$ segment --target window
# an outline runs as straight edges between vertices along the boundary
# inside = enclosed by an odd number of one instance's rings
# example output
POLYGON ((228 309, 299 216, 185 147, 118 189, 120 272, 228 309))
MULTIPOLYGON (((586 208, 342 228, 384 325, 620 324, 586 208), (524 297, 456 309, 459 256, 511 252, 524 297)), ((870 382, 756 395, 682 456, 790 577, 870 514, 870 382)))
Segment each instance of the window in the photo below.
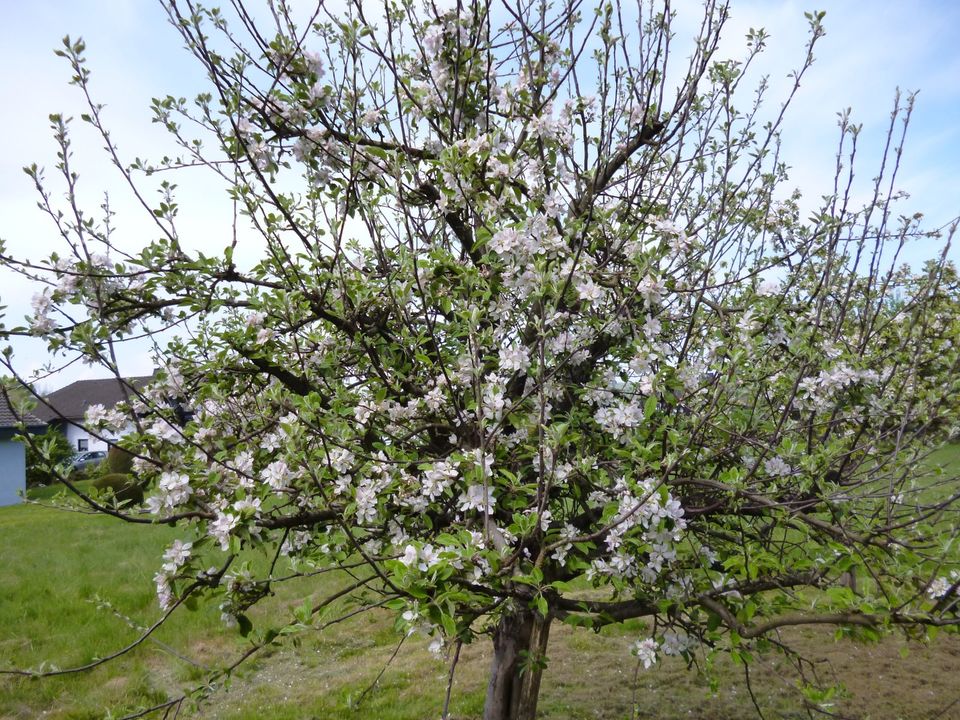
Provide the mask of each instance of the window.
POLYGON ((84 438, 77 439, 77 448, 78 452, 83 452, 88 450, 88 439, 84 438))

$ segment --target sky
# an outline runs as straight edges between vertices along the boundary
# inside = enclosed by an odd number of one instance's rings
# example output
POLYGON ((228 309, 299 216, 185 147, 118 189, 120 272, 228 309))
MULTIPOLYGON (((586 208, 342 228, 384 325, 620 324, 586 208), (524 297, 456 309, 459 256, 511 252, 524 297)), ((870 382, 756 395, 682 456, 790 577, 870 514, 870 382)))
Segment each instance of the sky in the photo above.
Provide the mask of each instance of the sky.
MULTIPOLYGON (((896 89, 919 91, 898 184, 912 196, 902 208, 925 213, 929 228, 943 225, 960 215, 960 46, 956 42, 960 5, 952 0, 820 0, 817 4, 787 0, 734 0, 721 55, 740 57, 743 37, 749 28, 764 27, 771 37, 758 67, 770 78, 772 97, 782 96, 789 84, 787 73, 802 60, 807 27, 804 11, 824 9, 827 34, 818 45, 815 65, 806 75, 783 128, 783 155, 790 168, 791 184, 816 199, 830 188, 838 137, 837 112, 850 107, 854 121, 863 124, 858 189, 863 193, 876 172, 896 89)), ((65 35, 84 38, 93 87, 114 139, 127 162, 137 156, 159 157, 169 146, 165 134, 151 122, 150 98, 170 94, 189 98, 204 88, 204 76, 186 51, 159 4, 150 0, 1 0, 0 52, 6 72, 0 73, 0 135, 5 141, 0 163, 0 236, 13 256, 43 257, 58 246, 54 226, 36 206, 38 195, 21 167, 34 163, 47 168, 47 177, 53 180, 56 152, 47 117, 53 111, 75 116, 74 166, 80 174, 81 196, 86 207, 97 209, 108 190, 122 245, 133 248, 152 238, 150 225, 136 209, 116 170, 103 160, 102 141, 78 120, 83 107, 78 89, 69 85, 71 71, 64 60, 53 55, 65 35)), ((189 245, 215 251, 229 243, 230 213, 222 192, 207 185, 201 175, 187 173, 178 177, 181 233, 189 245)), ((8 306, 6 325, 18 324, 28 311, 34 287, 0 270, 0 304, 8 306)), ((17 341, 14 350, 22 369, 35 370, 47 360, 37 342, 17 341)), ((76 364, 44 382, 49 391, 76 379, 101 375, 96 370, 76 364)), ((120 368, 128 375, 150 373, 154 360, 143 350, 125 355, 120 368)), ((680 14, 697 13, 699 1, 675 0, 672 5, 680 14)), ((954 247, 950 256, 960 261, 960 251, 954 247)), ((933 250, 919 247, 916 258, 933 250)))

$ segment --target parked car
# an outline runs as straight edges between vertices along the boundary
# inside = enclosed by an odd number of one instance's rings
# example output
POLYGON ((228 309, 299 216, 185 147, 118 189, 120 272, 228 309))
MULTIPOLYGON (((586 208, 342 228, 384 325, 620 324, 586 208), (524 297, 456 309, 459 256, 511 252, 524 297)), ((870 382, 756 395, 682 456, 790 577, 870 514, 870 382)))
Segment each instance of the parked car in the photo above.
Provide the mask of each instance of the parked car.
POLYGON ((82 470, 92 466, 99 465, 106 457, 107 451, 97 450, 95 451, 87 451, 78 453, 70 463, 71 470, 76 471, 82 470))

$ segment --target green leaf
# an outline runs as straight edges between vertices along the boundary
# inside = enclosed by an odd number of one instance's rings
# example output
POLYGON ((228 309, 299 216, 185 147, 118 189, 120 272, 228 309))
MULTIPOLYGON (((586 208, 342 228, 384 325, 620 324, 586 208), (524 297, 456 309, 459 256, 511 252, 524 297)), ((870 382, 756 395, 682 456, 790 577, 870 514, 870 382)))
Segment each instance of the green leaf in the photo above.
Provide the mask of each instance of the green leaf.
POLYGON ((253 625, 249 618, 244 614, 240 614, 236 616, 240 635, 246 638, 253 629, 253 625))
POLYGON ((651 395, 646 399, 644 406, 644 420, 649 421, 656 411, 658 403, 657 397, 655 395, 651 395))

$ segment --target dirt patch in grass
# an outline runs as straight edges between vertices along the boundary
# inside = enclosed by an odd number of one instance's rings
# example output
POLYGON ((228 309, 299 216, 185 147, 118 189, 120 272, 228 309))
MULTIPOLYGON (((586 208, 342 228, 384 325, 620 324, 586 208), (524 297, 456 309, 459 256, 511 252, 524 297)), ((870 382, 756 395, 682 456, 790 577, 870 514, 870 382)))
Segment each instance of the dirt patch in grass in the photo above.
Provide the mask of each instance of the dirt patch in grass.
MULTIPOLYGON (((242 720, 259 717, 412 720, 440 716, 449 668, 426 652, 427 639, 416 635, 406 640, 375 687, 371 686, 397 647, 384 641, 387 617, 367 618, 328 637, 304 638, 298 647, 280 647, 239 674, 227 690, 219 692, 190 716, 242 720)), ((674 658, 667 658, 653 669, 638 671, 628 648, 636 636, 620 633, 595 634, 558 625, 552 633, 549 663, 543 679, 539 715, 546 720, 738 720, 757 716, 742 667, 722 657, 711 670, 719 685, 714 693, 708 676, 674 658)), ((930 644, 908 643, 896 637, 870 645, 835 640, 829 628, 786 631, 781 637, 806 658, 805 674, 827 684, 842 683, 845 689, 820 708, 845 720, 920 720, 960 718, 960 686, 956 681, 960 668, 960 637, 942 635, 930 644)), ((796 667, 779 652, 757 657, 749 670, 754 699, 766 718, 809 718, 796 667)), ((482 640, 463 648, 453 687, 452 716, 458 720, 475 720, 480 717, 490 659, 488 642, 482 640)), ((830 717, 814 712, 812 717, 830 717)))
MULTIPOLYGON (((631 717, 631 705, 636 701, 636 718, 726 720, 757 716, 750 690, 767 718, 807 718, 804 696, 798 686, 801 679, 796 667, 779 652, 757 656, 750 668, 750 688, 746 682, 743 668, 724 657, 715 664, 712 673, 718 680, 718 690, 712 693, 709 678, 678 659, 667 658, 654 668, 638 671, 627 650, 629 638, 570 633, 565 627, 557 636, 551 655, 551 664, 544 678, 541 710, 544 718, 619 720, 631 717)), ((919 720, 960 718, 960 693, 960 637, 943 635, 929 644, 909 643, 895 636, 876 644, 860 644, 845 640, 836 641, 828 628, 783 632, 782 640, 797 650, 812 664, 803 666, 808 679, 818 678, 822 683, 844 685, 840 695, 824 703, 821 709, 848 720, 919 720)))

